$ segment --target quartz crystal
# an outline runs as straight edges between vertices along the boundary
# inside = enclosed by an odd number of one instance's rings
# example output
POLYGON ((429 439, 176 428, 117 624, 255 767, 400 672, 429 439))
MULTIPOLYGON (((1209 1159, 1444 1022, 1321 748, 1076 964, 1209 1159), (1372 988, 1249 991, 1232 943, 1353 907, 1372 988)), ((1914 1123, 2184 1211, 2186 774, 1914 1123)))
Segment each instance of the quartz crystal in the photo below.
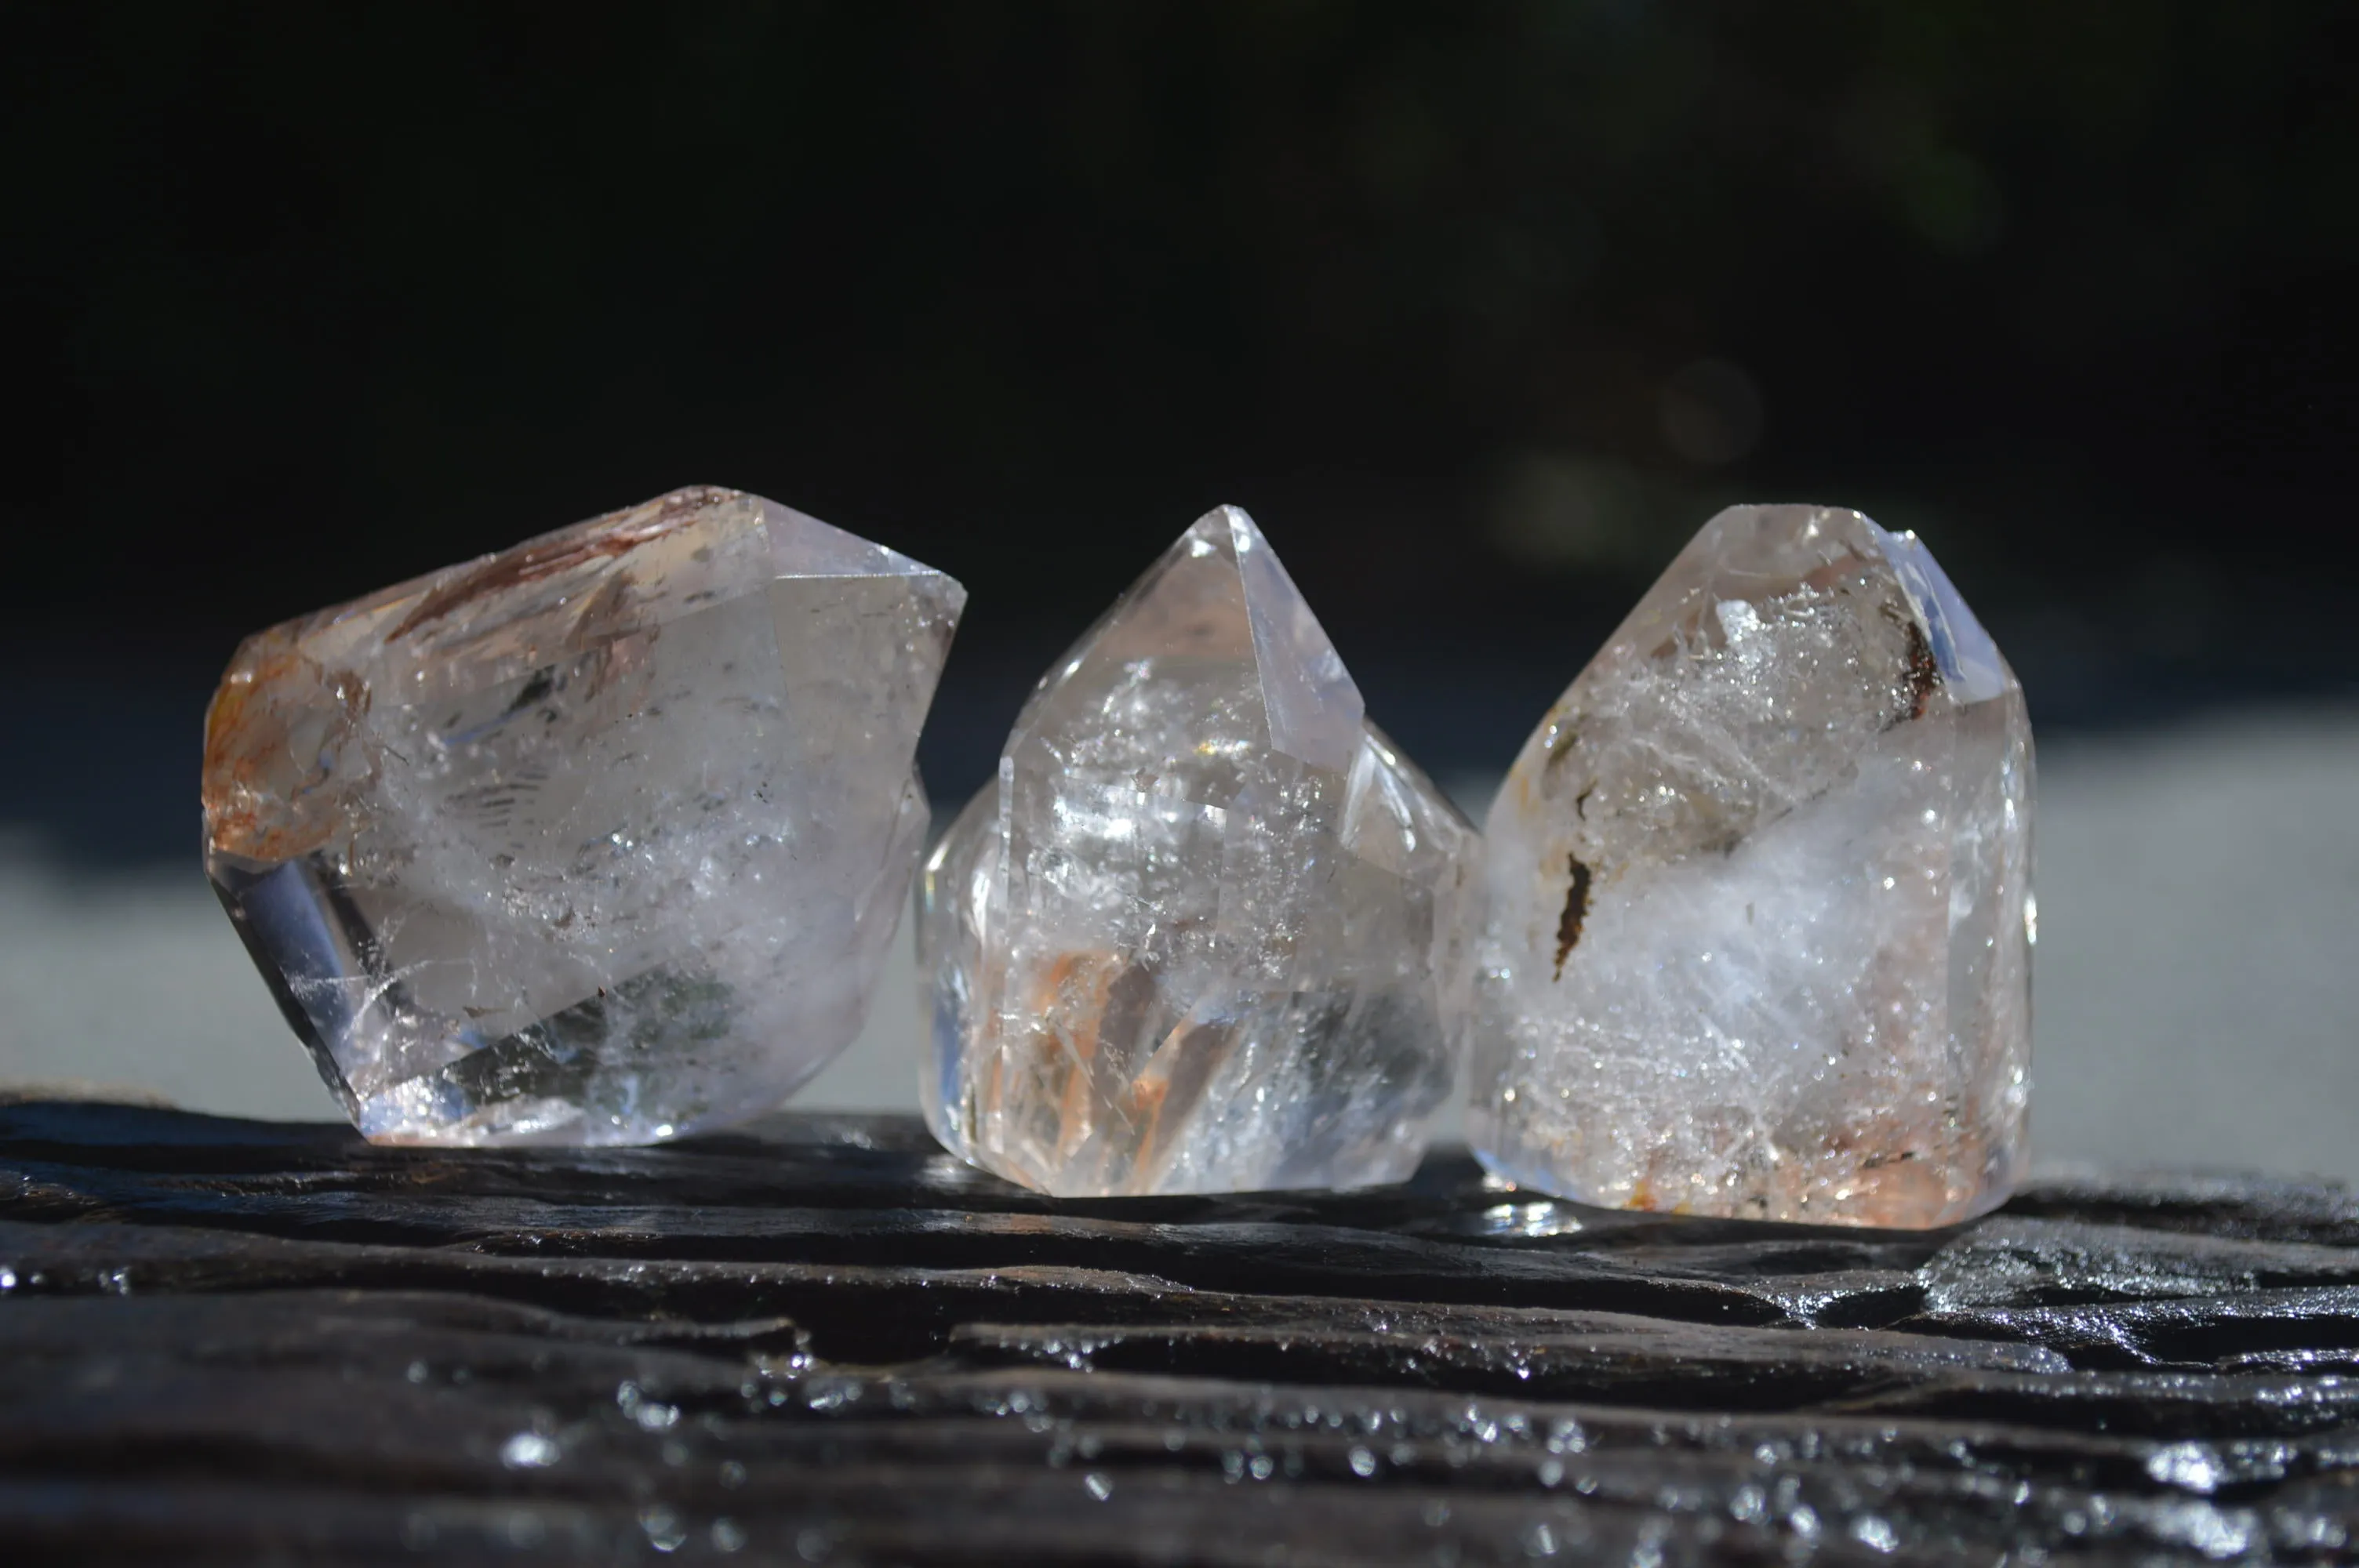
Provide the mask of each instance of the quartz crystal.
POLYGON ((935 1029, 922 1092, 930 1126, 947 1147, 988 1170, 1058 1195, 1101 1195, 1374 1184, 1408 1176, 1451 1087, 1458 917, 1476 842, 1470 824, 1364 716, 1360 693, 1271 548, 1244 512, 1223 507, 1201 520, 1121 599, 1035 691, 1007 741, 997 780, 970 804, 929 860, 919 889, 919 956, 935 1029))
POLYGON ((1492 806, 1469 1042, 1472 1136, 1486 1164, 1516 1183, 1603 1206, 1899 1227, 1946 1225, 1994 1207, 2007 1195, 2024 1162, 2030 1018, 2032 743, 2017 677, 1921 543, 1846 510, 1777 505, 1723 511, 1680 556, 1531 735, 1492 806))
POLYGON ((363 1132, 379 1141, 637 1143, 740 1119, 775 1105, 849 1044, 861 1025, 929 821, 912 751, 965 595, 944 575, 774 503, 727 490, 695 487, 255 634, 236 654, 209 712, 203 793, 208 875, 289 1020, 363 1132))

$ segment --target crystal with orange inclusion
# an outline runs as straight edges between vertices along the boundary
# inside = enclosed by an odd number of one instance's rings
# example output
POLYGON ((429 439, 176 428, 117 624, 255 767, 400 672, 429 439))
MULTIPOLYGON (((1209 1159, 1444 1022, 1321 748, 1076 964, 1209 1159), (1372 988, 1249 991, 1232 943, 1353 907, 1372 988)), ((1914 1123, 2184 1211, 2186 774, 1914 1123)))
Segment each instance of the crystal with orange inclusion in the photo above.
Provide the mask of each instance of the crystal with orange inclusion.
POLYGON ((1475 838, 1465 820, 1364 717, 1358 690, 1267 543, 1244 513, 1223 507, 1193 525, 1042 682, 1009 737, 998 780, 970 803, 929 860, 920 884, 920 961, 935 1025, 924 1098, 936 1135, 969 1161, 1043 1191, 1092 1195, 1373 1184, 1409 1174, 1451 1083, 1461 895, 1475 838))
POLYGON ((641 1142, 742 1119, 772 1107, 851 1042, 867 1006, 929 818, 911 755, 964 593, 943 574, 756 495, 695 487, 255 634, 236 654, 208 715, 203 784, 207 872, 288 1020, 363 1131, 375 1141, 440 1144, 641 1142))

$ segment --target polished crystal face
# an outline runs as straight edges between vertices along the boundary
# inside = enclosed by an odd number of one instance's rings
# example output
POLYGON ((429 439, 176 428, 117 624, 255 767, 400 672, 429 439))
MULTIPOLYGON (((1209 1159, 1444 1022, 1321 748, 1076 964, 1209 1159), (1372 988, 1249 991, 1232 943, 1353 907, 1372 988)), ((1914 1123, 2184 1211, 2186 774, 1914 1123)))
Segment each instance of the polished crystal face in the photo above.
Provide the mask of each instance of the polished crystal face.
POLYGON ((997 780, 969 805, 928 863, 919 892, 919 959, 935 1022, 923 1099, 936 1136, 969 1161, 1036 1188, 1070 1196, 1373 1184, 1409 1174, 1452 1083, 1453 956, 1474 834, 1446 799, 1364 719, 1360 695, 1308 607, 1249 517, 1224 507, 1192 526, 1042 682, 1009 735, 997 780))
POLYGON ((920 847, 928 813, 912 765, 914 745, 964 597, 944 575, 760 497, 696 487, 256 634, 238 650, 209 713, 203 792, 208 874, 288 1016, 363 1131, 376 1141, 440 1143, 647 1141, 745 1118, 776 1104, 850 1043, 859 1027, 920 847))
POLYGON ((2005 1199, 2024 1163, 2030 1022, 2032 742, 2015 675, 1922 545, 1848 510, 1736 507, 1713 519, 1666 572, 1527 741, 1491 809, 1469 1052, 1472 1137, 1488 1165, 1517 1183, 1601 1206, 1785 1220, 1925 1227, 1966 1219, 2005 1199))

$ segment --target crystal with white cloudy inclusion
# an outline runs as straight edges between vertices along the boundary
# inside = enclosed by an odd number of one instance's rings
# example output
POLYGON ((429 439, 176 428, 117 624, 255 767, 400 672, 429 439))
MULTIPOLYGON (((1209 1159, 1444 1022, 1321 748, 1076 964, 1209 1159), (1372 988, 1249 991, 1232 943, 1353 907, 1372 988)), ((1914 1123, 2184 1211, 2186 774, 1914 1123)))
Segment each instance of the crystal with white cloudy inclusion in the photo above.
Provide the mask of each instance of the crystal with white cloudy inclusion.
POLYGON ((1713 519, 1667 571, 1530 736, 1491 809, 1469 1047, 1472 1138, 1488 1165, 1518 1184, 1602 1206, 1788 1220, 1925 1227, 1962 1220, 2004 1201, 2024 1164, 2030 1025, 2032 742, 2020 685, 1923 545, 1847 510, 1736 507, 1713 519))
POLYGON ((956 582, 913 561, 756 495, 696 487, 256 634, 238 650, 209 713, 203 792, 208 874, 290 1022, 364 1133, 385 1141, 623 1143, 659 1139, 760 1113, 817 1072, 858 1033, 921 845, 928 812, 912 753, 964 596, 956 582))
POLYGON ((1243 512, 1223 507, 1193 525, 1041 683, 1008 737, 998 779, 970 804, 929 861, 919 889, 919 961, 936 1024, 922 1090, 930 1124, 947 1146, 975 1163, 1040 1190, 1077 1196, 1369 1184, 1408 1176, 1451 1089, 1461 886, 1471 870, 1473 830, 1364 716, 1359 691, 1266 542, 1243 512))

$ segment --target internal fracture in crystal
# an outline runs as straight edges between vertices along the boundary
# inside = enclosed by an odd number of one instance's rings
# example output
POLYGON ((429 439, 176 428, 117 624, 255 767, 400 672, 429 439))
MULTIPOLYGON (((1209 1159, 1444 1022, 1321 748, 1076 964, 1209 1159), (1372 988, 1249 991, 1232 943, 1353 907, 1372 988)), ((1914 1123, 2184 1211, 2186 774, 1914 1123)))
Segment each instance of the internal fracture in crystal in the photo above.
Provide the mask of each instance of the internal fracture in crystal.
POLYGON ((2032 741, 2019 683, 1924 546, 1849 510, 1737 507, 1715 516, 1668 570, 1530 736, 1491 808, 1469 1040, 1472 1140, 1492 1170, 1523 1185, 1606 1206, 1801 1221, 1925 1227, 1962 1220, 2003 1202, 2024 1166, 2030 1023, 2032 741))
POLYGON ((1472 826, 1364 717, 1361 697, 1317 621, 1250 518, 1225 507, 1192 525, 1039 685, 1007 740, 997 781, 971 802, 928 862, 919 888, 919 963, 935 1023, 922 1097, 935 1134, 962 1157, 1029 1186, 1064 1195, 1095 1195, 1362 1185, 1407 1177, 1451 1087, 1462 887, 1472 872, 1472 826))
POLYGON ((236 654, 209 712, 203 791, 208 875, 294 1028, 363 1132, 380 1141, 627 1143, 664 1138, 753 1116, 778 1102, 850 1043, 861 1025, 929 820, 912 752, 965 595, 947 576, 772 502, 727 490, 694 487, 255 634, 236 654))

